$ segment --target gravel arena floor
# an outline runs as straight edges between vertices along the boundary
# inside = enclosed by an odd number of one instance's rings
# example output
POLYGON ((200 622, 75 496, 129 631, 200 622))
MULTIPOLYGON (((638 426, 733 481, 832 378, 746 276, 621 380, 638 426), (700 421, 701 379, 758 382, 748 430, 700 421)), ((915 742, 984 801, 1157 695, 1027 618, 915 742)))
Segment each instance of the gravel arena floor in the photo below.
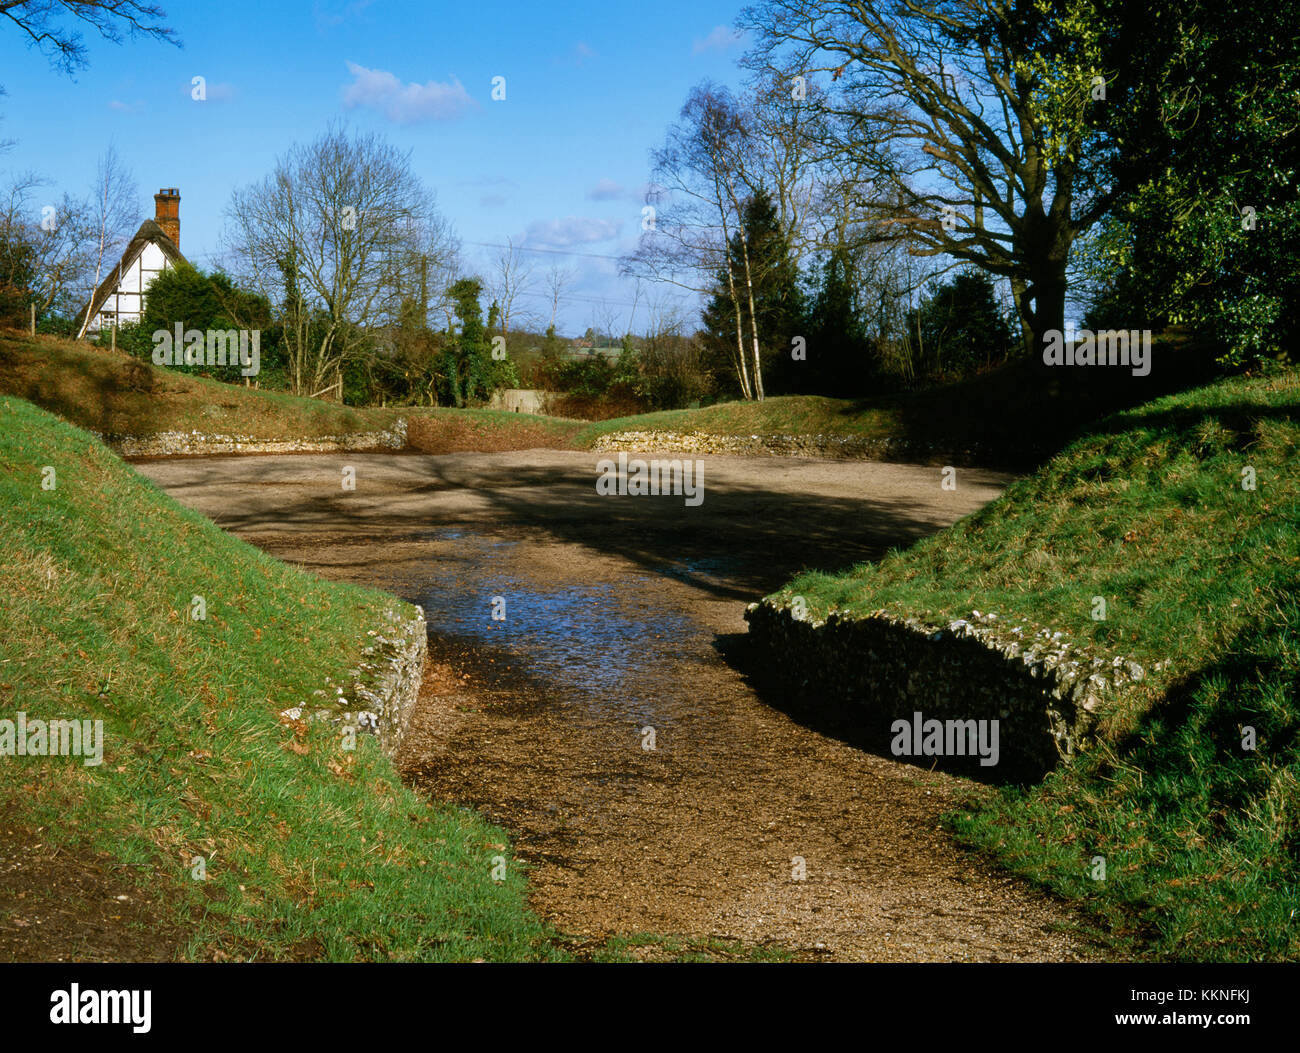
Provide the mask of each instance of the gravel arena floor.
POLYGON ((137 468, 178 499, 276 556, 325 577, 379 586, 426 607, 431 655, 421 697, 397 763, 412 786, 437 799, 475 807, 510 830, 529 873, 532 904, 579 952, 616 934, 664 933, 696 941, 715 937, 786 949, 798 960, 915 961, 1073 961, 1094 957, 1068 909, 957 847, 939 824, 941 814, 988 789, 961 779, 861 751, 831 717, 797 711, 746 671, 743 608, 803 568, 841 569, 941 528, 997 496, 1010 477, 962 467, 955 492, 941 490, 939 467, 778 457, 706 457, 703 461, 705 500, 692 508, 679 496, 598 496, 598 454, 536 449, 510 453, 427 455, 354 454, 203 458, 138 463, 137 468), (355 491, 341 487, 344 466, 355 468, 355 491))

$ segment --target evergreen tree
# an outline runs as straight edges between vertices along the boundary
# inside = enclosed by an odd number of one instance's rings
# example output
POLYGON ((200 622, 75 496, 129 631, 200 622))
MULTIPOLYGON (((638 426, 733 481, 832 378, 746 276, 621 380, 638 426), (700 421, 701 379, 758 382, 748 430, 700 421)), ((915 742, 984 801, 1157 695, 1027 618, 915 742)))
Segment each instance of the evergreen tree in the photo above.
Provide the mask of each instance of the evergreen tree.
MULTIPOLYGON (((154 347, 152 334, 160 329, 172 333, 179 322, 185 330, 209 331, 256 330, 259 334, 259 376, 264 380, 273 372, 278 382, 283 367, 282 330, 273 320, 270 304, 264 297, 240 288, 223 272, 207 274, 200 269, 187 264, 165 269, 154 278, 147 291, 143 313, 138 323, 122 327, 117 336, 118 346, 137 357, 151 360, 154 347)), ((169 367, 179 372, 207 375, 232 383, 244 383, 240 365, 232 361, 225 366, 201 364, 189 366, 179 364, 169 367)), ((102 332, 100 341, 108 335, 102 332)))
MULTIPOLYGON (((775 208, 767 191, 760 190, 744 202, 741 229, 734 234, 728 246, 728 256, 741 313, 745 353, 749 353, 756 331, 766 392, 772 394, 793 390, 804 364, 791 359, 792 341, 803 327, 804 308, 797 267, 791 255, 788 237, 781 229, 775 208)), ((720 269, 711 298, 701 315, 705 334, 706 365, 719 374, 736 372, 736 305, 729 288, 726 272, 720 269)))
MULTIPOLYGON (((1003 362, 1013 350, 1011 327, 999 308, 991 279, 982 272, 967 269, 936 286, 930 295, 923 300, 917 312, 913 312, 908 328, 909 339, 919 339, 918 359, 924 372, 935 378, 964 376, 1003 362)), ((1016 350, 1024 345, 1017 342, 1016 350)))
POLYGON ((801 393, 846 397, 865 396, 871 389, 875 368, 874 345, 866 334, 857 302, 855 267, 850 253, 842 244, 833 250, 822 266, 820 283, 808 313, 804 381, 792 389, 801 393))

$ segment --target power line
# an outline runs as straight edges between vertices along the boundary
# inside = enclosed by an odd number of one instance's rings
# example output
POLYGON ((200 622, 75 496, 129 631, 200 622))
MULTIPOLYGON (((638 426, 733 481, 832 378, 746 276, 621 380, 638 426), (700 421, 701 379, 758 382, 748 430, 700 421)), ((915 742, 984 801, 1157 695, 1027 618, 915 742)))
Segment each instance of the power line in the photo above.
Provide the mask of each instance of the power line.
MULTIPOLYGON (((574 302, 585 303, 600 306, 620 306, 632 308, 645 304, 644 300, 639 303, 576 295, 564 294, 559 299, 560 303, 574 302)), ((516 295, 536 297, 550 303, 553 299, 550 294, 528 290, 517 290, 516 295)))
POLYGON ((613 260, 618 261, 624 259, 625 255, 613 255, 544 248, 537 248, 514 245, 506 245, 495 243, 472 242, 465 242, 473 246, 528 252, 613 260))
MULTIPOLYGON (((473 246, 517 251, 622 261, 626 256, 532 247, 470 241, 465 243, 473 246)), ((644 305, 650 307, 648 299, 632 302, 567 294, 561 297, 561 302, 577 302, 600 306, 621 306, 636 309, 644 305)), ((518 291, 517 295, 526 296, 534 296, 547 301, 552 299, 551 295, 524 289, 518 291)))

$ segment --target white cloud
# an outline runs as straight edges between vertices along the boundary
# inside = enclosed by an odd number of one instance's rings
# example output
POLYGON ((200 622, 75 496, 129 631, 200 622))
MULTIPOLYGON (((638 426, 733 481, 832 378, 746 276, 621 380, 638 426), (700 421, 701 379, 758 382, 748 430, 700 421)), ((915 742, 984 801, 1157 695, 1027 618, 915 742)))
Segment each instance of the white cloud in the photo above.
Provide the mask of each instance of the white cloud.
POLYGON ((531 247, 564 248, 603 241, 616 237, 622 225, 620 221, 571 216, 563 219, 533 222, 526 230, 523 241, 531 247))
POLYGON ((455 119, 478 104, 468 94, 459 80, 454 76, 446 83, 431 81, 424 84, 412 83, 403 84, 393 73, 369 69, 349 61, 346 66, 355 79, 344 89, 343 102, 347 107, 364 107, 377 110, 397 124, 414 124, 426 121, 455 119))
POLYGON ((586 195, 587 199, 595 201, 612 200, 623 197, 626 192, 624 187, 620 184, 607 178, 602 178, 597 183, 586 195))
POLYGON ((693 44, 692 54, 699 54, 712 51, 725 51, 742 43, 743 36, 732 27, 724 25, 718 25, 706 36, 702 38, 696 38, 693 44))

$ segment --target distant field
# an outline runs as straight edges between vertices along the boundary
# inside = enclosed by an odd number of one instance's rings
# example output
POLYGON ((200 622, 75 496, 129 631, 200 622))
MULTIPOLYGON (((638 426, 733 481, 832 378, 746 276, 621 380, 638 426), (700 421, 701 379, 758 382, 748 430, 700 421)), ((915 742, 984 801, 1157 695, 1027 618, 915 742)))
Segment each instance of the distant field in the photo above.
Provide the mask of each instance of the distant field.
POLYGON ((697 409, 669 410, 607 420, 588 425, 577 434, 577 441, 587 446, 601 436, 620 431, 702 432, 721 435, 827 435, 875 438, 897 434, 903 422, 903 414, 896 400, 883 400, 881 404, 870 406, 855 401, 816 396, 776 396, 757 402, 728 402, 697 409))

